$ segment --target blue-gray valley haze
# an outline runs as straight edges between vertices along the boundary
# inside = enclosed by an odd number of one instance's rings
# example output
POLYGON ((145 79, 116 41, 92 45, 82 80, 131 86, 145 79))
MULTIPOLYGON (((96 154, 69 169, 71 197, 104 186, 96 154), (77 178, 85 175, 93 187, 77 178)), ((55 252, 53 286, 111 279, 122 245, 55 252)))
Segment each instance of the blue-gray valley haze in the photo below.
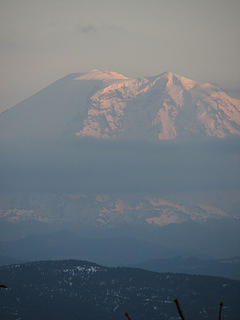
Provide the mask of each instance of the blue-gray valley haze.
POLYGON ((173 301, 174 293, 164 281, 171 275, 153 280, 154 274, 143 270, 140 277, 136 267, 157 272, 169 272, 190 274, 180 279, 175 275, 172 281, 180 282, 184 287, 177 287, 188 300, 194 287, 197 296, 204 296, 200 282, 210 283, 205 289, 212 293, 206 301, 200 300, 186 312, 194 314, 200 304, 199 319, 204 312, 207 318, 217 312, 209 303, 214 303, 214 295, 229 302, 226 318, 233 319, 236 312, 235 296, 239 289, 239 281, 213 283, 207 278, 191 278, 190 273, 240 279, 239 266, 240 221, 239 170, 240 100, 232 97, 223 89, 209 83, 201 83, 171 72, 148 77, 132 78, 116 72, 94 69, 84 73, 76 73, 65 76, 13 107, 0 114, 0 145, 1 149, 0 210, 0 274, 8 280, 13 289, 4 294, 6 319, 16 319, 20 316, 30 320, 35 314, 35 297, 39 295, 44 299, 49 299, 50 292, 54 292, 52 303, 46 310, 38 314, 38 318, 65 317, 65 311, 58 312, 62 303, 75 310, 70 319, 77 319, 73 296, 80 299, 84 317, 88 314, 90 319, 95 319, 97 311, 104 317, 111 319, 114 315, 120 319, 124 308, 128 308, 135 317, 156 317, 160 304, 162 319, 178 319, 173 310, 165 305, 173 301), (132 287, 138 300, 131 306, 125 303, 130 299, 127 292, 120 298, 126 278, 135 281, 132 287), (20 280, 15 288, 11 280, 13 276, 26 281, 30 296, 22 299, 18 298, 23 287, 20 280), (142 293, 140 278, 152 284, 149 293, 142 293), (162 286, 165 298, 153 300, 161 294, 154 289, 154 281, 162 286), (70 274, 65 280, 67 288, 63 289, 56 274, 70 274), (45 283, 44 298, 36 285, 36 280, 45 283), (121 286, 110 289, 107 284, 110 278, 121 286), (150 301, 148 310, 134 309, 137 305, 144 306, 145 301, 150 301), (235 291, 217 290, 216 286, 224 287, 233 286, 235 291), (108 266, 104 268, 89 262, 80 262, 75 259, 89 261, 108 266), (35 270, 41 271, 47 278, 39 279, 35 270), (127 266, 132 268, 110 269, 114 266, 127 266), (90 296, 83 283, 93 290, 90 296), (18 306, 11 304, 12 299, 18 299, 18 306), (25 310, 25 305, 31 300, 29 311, 25 310), (42 260, 61 260, 54 262, 37 262, 42 260), (97 285, 100 289, 92 289, 92 281, 97 285), (185 281, 191 281, 191 286, 184 286, 185 281), (78 290, 73 288, 78 282, 78 290), (117 300, 111 300, 117 294, 117 300), (49 282, 43 282, 49 277, 49 282), (36 261, 29 264, 22 263, 36 261))

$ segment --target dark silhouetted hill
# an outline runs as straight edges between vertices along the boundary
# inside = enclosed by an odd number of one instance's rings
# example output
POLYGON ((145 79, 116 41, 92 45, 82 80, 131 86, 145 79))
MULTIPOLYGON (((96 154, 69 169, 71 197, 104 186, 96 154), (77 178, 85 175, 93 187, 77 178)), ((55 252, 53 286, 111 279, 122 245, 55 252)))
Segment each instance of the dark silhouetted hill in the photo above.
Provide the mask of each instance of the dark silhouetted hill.
POLYGON ((179 319, 173 300, 178 297, 187 319, 217 319, 219 301, 224 301, 224 307, 223 311, 224 319, 239 320, 239 309, 240 281, 222 278, 165 273, 156 273, 139 269, 129 268, 109 268, 85 261, 69 260, 67 261, 46 261, 0 267, 0 279, 4 280, 8 288, 1 291, 1 318, 10 320, 17 319, 31 320, 70 319, 108 319, 124 319, 124 312, 128 311, 132 319, 152 319, 175 320, 179 319))

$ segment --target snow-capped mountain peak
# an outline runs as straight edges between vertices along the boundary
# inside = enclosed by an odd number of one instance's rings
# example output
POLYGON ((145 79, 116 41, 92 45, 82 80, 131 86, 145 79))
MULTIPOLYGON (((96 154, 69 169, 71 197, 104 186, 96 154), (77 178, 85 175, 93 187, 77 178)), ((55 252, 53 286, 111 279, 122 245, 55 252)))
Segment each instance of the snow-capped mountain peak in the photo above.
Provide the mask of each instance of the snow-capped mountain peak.
POLYGON ((73 80, 100 80, 104 81, 113 80, 124 80, 128 79, 127 77, 119 73, 110 71, 103 71, 98 69, 94 69, 90 71, 86 73, 85 73, 78 77, 73 80))
POLYGON ((133 139, 154 140, 162 140, 186 137, 201 136, 211 136, 221 138, 231 135, 240 135, 240 101, 230 97, 222 90, 208 83, 200 83, 171 72, 166 72, 155 77, 135 79, 130 79, 116 83, 111 83, 95 93, 91 98, 91 105, 88 111, 88 116, 84 121, 81 130, 76 132, 76 136, 90 136, 104 138, 112 138, 121 137, 133 139))
POLYGON ((16 141, 16 137, 22 140, 35 137, 43 139, 61 139, 66 133, 74 138, 84 136, 88 136, 106 139, 119 138, 126 140, 136 140, 153 141, 174 139, 212 137, 222 138, 233 135, 240 135, 240 101, 229 96, 221 89, 209 83, 200 83, 190 79, 171 72, 166 72, 156 76, 139 78, 129 78, 116 72, 94 69, 86 73, 78 73, 71 77, 66 77, 45 89, 6 112, 0 116, 0 137, 16 141))

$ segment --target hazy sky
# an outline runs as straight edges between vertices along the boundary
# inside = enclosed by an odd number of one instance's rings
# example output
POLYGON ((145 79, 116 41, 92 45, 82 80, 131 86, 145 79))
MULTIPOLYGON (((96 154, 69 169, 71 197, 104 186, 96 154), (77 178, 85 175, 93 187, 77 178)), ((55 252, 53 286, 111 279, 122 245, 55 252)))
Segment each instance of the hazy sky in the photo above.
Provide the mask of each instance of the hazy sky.
POLYGON ((0 73, 0 110, 4 110, 32 94, 57 79, 73 72, 82 72, 97 68, 116 71, 131 76, 139 76, 159 74, 165 71, 172 71, 192 78, 196 80, 215 82, 226 88, 236 89, 240 88, 240 0, 234 0, 94 0, 0 0, 0 60, 1 64, 0 73))

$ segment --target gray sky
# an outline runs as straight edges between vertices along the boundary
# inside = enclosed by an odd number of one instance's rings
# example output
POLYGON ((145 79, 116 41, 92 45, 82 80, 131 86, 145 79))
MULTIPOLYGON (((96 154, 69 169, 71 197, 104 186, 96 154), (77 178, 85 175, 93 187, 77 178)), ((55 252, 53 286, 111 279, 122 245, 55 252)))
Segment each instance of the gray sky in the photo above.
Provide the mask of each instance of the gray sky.
POLYGON ((73 72, 82 72, 97 68, 116 71, 131 76, 147 76, 161 73, 165 71, 171 71, 201 81, 210 81, 231 89, 239 89, 240 85, 240 0, 120 0, 36 0, 0 0, 0 111, 12 106, 55 80, 73 72))

